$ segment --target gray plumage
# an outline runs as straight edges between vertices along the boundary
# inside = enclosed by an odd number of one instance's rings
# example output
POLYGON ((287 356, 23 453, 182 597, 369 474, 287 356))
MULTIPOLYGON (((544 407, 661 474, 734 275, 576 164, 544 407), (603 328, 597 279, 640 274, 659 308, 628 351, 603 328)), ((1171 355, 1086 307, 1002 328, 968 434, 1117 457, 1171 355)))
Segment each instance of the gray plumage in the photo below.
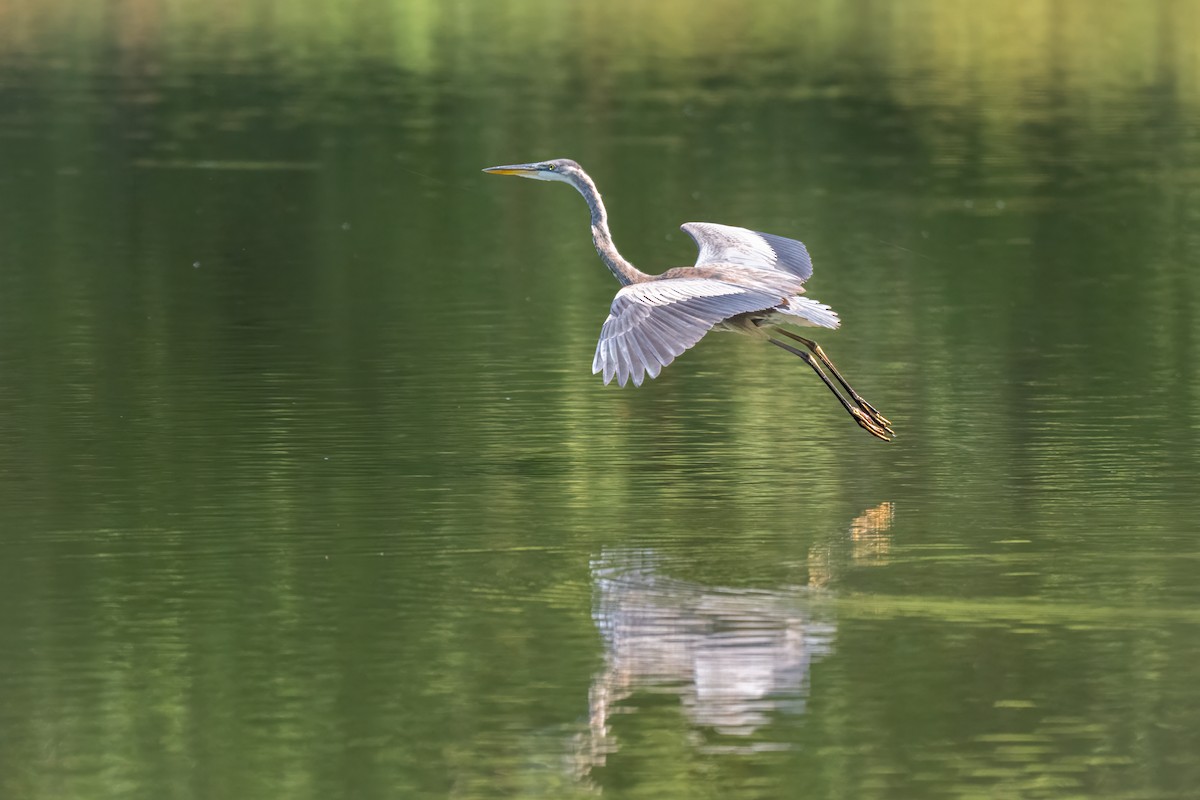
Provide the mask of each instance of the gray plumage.
POLYGON ((680 276, 671 278, 660 278, 627 286, 619 291, 613 301, 609 315, 603 324, 592 367, 594 374, 603 371, 605 384, 615 378, 622 387, 630 380, 640 386, 646 374, 656 378, 661 369, 699 341, 714 326, 738 315, 772 308, 781 302, 780 292, 734 284, 717 277, 696 278, 680 276))
POLYGON ((807 361, 860 426, 886 442, 891 424, 852 390, 816 343, 778 327, 784 325, 837 328, 840 320, 828 306, 802 296, 814 269, 806 246, 799 241, 743 228, 704 222, 690 222, 680 226, 695 242, 699 250, 695 266, 672 269, 656 276, 643 273, 621 256, 613 243, 602 198, 590 177, 574 160, 558 160, 487 168, 486 172, 568 183, 578 190, 589 206, 594 245, 602 260, 621 284, 601 331, 592 365, 593 373, 602 373, 604 382, 641 386, 647 374, 653 379, 678 356, 696 344, 710 330, 727 330, 759 336, 807 361), (805 345, 812 355, 769 336, 775 331, 805 345), (828 368, 854 401, 847 401, 820 368, 828 368))
POLYGON ((799 241, 743 228, 703 222, 690 222, 682 225, 681 229, 690 235, 701 250, 695 266, 715 263, 736 264, 763 269, 783 271, 793 275, 803 282, 811 278, 813 271, 812 261, 804 244, 799 241))

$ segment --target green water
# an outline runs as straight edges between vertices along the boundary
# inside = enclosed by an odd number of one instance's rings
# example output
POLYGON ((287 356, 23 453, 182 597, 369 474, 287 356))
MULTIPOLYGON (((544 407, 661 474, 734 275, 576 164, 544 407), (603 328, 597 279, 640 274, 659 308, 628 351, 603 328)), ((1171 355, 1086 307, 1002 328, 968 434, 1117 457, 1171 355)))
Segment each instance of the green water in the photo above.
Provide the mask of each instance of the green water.
POLYGON ((572 4, 553 2, 318 5, 296 4, 0 4, 0 797, 101 798, 1185 798, 1200 792, 1200 376, 1200 17, 1188 3, 981 2, 846 3, 572 4), (708 219, 803 238, 817 264, 809 294, 837 308, 845 326, 819 339, 846 375, 898 430, 890 446, 860 431, 798 359, 740 336, 712 335, 641 389, 606 387, 589 369, 615 283, 592 251, 584 203, 567 187, 481 175, 482 166, 563 156, 580 160, 605 194, 618 246, 652 273, 695 258, 680 222, 708 219))

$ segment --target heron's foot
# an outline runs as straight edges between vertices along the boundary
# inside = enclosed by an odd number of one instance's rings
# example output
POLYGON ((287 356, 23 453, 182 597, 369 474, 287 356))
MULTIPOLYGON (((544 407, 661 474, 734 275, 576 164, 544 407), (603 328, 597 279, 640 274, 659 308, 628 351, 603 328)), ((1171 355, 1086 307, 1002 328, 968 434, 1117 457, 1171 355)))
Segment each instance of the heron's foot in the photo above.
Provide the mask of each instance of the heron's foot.
POLYGON ((894 435, 894 432, 888 427, 881 426, 870 416, 863 409, 853 408, 849 410, 856 423, 869 433, 885 442, 891 442, 889 434, 894 435))
POLYGON ((874 407, 859 396, 855 396, 853 399, 858 406, 879 426, 885 430, 890 435, 894 435, 895 433, 889 420, 877 411, 874 407))

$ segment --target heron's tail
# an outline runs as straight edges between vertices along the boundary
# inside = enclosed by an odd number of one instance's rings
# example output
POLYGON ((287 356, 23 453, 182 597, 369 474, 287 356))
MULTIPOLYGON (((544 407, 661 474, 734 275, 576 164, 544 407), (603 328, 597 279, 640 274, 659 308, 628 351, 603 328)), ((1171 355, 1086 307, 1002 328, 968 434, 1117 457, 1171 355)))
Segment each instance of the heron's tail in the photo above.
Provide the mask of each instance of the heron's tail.
POLYGON ((837 314, 828 306, 817 301, 801 296, 793 296, 783 305, 776 307, 776 311, 789 316, 797 318, 793 324, 804 326, 812 326, 836 329, 841 325, 837 314))

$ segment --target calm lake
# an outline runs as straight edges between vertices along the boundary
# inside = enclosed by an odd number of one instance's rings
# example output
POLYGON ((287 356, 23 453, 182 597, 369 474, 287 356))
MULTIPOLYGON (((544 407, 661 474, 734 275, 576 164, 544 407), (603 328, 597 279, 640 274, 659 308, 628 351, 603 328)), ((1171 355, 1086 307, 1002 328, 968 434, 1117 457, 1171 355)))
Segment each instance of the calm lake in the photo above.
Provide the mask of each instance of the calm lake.
POLYGON ((418 0, 83 3, 0 1, 0 796, 17 800, 140 798, 713 798, 1196 798, 1200 781, 1200 7, 1189 3, 1016 0, 613 2, 418 0), (486 165, 574 157, 598 182, 620 250, 647 273, 693 263, 696 248, 678 224, 709 220, 803 239, 817 267, 808 294, 838 310, 844 327, 816 337, 853 385, 893 422, 890 445, 860 431, 799 359, 745 337, 711 335, 641 388, 608 386, 590 372, 596 339, 617 286, 592 249, 586 205, 570 187, 482 175, 486 165))

